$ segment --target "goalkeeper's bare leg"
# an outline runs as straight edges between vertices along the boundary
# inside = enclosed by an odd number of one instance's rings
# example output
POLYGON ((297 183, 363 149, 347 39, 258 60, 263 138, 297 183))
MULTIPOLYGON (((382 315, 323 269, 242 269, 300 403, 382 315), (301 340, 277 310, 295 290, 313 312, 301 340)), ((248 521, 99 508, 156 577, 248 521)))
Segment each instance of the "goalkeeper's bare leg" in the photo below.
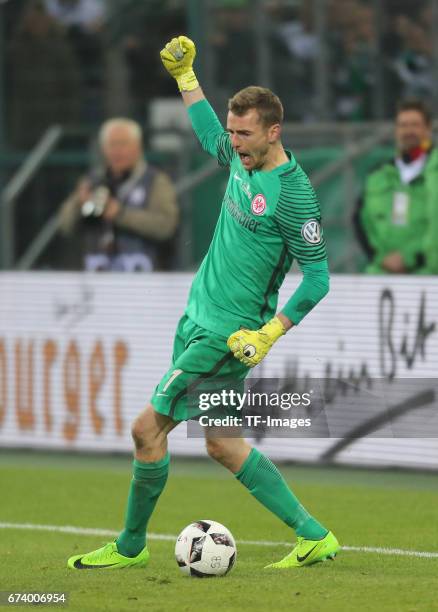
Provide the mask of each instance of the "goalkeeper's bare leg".
POLYGON ((235 476, 250 492, 258 501, 290 527, 294 529, 298 538, 297 544, 290 554, 279 562, 267 566, 280 569, 294 567, 300 567, 328 559, 334 559, 339 549, 339 545, 334 535, 309 514, 292 492, 276 467, 268 458, 256 449, 251 447, 243 438, 237 436, 237 431, 230 428, 206 428, 205 433, 207 450, 210 456, 232 472, 235 476))
POLYGON ((156 412, 150 404, 135 420, 132 429, 132 435, 135 445, 133 478, 131 482, 125 520, 125 528, 116 540, 102 547, 87 554, 75 555, 68 560, 68 568, 73 569, 119 569, 127 567, 145 567, 149 559, 149 555, 146 545, 146 531, 148 522, 158 499, 165 486, 167 480, 169 463, 169 457, 167 449, 167 435, 178 423, 167 417, 156 412))

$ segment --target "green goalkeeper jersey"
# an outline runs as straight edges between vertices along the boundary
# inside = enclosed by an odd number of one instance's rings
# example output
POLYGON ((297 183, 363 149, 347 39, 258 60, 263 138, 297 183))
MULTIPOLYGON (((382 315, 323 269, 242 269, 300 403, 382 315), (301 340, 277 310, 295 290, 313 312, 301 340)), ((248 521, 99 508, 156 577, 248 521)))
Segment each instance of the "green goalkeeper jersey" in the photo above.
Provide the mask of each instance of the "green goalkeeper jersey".
POLYGON ((204 149, 217 158, 220 165, 229 167, 230 174, 218 221, 210 247, 196 275, 191 288, 186 313, 194 322, 206 329, 223 336, 228 336, 241 327, 258 329, 276 314, 279 289, 295 257, 304 275, 302 282, 281 311, 296 325, 328 291, 328 272, 325 243, 321 227, 320 209, 316 195, 306 175, 290 152, 286 151, 290 161, 270 171, 254 170, 247 173, 233 148, 228 133, 224 130, 212 108, 205 99, 190 106, 188 112, 194 129, 204 149))

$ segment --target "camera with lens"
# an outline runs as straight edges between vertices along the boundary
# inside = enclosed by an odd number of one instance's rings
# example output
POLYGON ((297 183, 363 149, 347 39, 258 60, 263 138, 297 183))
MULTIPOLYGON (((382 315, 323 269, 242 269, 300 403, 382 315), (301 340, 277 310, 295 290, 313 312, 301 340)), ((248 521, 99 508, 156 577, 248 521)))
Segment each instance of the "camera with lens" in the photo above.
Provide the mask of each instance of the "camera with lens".
POLYGON ((91 197, 82 204, 81 211, 82 217, 86 220, 93 220, 102 217, 110 197, 110 191, 108 187, 102 185, 98 187, 92 192, 91 197))

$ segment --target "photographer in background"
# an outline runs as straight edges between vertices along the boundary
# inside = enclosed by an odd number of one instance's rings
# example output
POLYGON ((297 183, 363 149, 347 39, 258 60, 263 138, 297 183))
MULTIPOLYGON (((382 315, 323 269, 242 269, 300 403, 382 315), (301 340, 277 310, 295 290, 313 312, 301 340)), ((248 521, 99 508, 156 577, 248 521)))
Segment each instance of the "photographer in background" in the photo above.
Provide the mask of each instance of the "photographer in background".
POLYGON ((404 274, 409 273, 438 274, 438 151, 432 147, 432 118, 429 110, 420 100, 412 99, 399 103, 395 123, 396 156, 369 175, 366 181, 364 196, 360 201, 354 219, 357 236, 370 260, 365 272, 373 274, 386 273, 404 274))
POLYGON ((104 122, 99 133, 99 143, 105 164, 80 180, 76 189, 61 206, 60 217, 60 230, 66 236, 79 229, 84 239, 84 269, 91 271, 151 271, 155 268, 159 243, 168 239, 175 233, 179 215, 174 187, 169 177, 159 170, 151 166, 144 160, 141 129, 137 123, 129 119, 117 118, 104 122))

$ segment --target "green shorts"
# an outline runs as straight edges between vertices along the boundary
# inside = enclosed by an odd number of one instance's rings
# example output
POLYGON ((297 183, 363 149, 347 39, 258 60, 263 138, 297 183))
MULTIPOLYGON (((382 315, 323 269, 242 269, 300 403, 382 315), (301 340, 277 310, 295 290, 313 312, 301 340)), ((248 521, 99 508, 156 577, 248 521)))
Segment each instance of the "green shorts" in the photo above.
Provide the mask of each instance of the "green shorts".
POLYGON ((203 414, 225 415, 230 414, 230 407, 217 406, 207 409, 204 401, 201 405, 205 408, 201 410, 199 398, 201 394, 210 393, 219 393, 224 389, 232 388, 236 391, 242 391, 244 386, 244 380, 250 369, 235 358, 226 343, 227 338, 208 331, 194 323, 188 316, 184 315, 180 320, 175 334, 171 367, 163 377, 157 386, 152 397, 151 402, 156 412, 168 416, 176 421, 183 421, 196 418, 203 414))

